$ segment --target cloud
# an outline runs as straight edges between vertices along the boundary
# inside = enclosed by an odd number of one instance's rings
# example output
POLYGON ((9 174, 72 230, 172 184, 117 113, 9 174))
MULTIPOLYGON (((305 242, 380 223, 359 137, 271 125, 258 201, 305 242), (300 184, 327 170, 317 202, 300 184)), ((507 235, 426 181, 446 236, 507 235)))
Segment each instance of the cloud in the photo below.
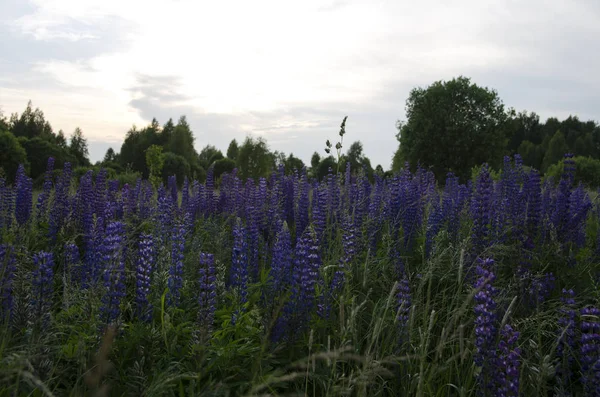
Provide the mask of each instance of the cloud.
POLYGON ((230 140, 252 134, 266 137, 274 149, 297 153, 306 161, 314 150, 320 151, 326 138, 335 138, 342 118, 348 114, 348 141, 361 140, 373 163, 387 166, 395 148, 395 120, 404 118, 404 105, 411 88, 462 75, 473 77, 474 83, 496 88, 507 106, 539 112, 542 116, 578 114, 583 118, 600 119, 600 86, 596 74, 600 67, 600 54, 592 50, 600 46, 600 4, 595 0, 523 0, 482 2, 474 0, 406 2, 361 0, 313 0, 286 2, 259 0, 253 2, 185 0, 152 2, 112 0, 5 0, 0 7, 0 50, 5 56, 0 62, 0 103, 6 112, 22 110, 29 98, 43 109, 53 124, 69 130, 79 124, 92 140, 109 136, 122 138, 131 124, 145 124, 155 117, 161 122, 186 114, 201 147, 208 142, 225 149, 230 140))

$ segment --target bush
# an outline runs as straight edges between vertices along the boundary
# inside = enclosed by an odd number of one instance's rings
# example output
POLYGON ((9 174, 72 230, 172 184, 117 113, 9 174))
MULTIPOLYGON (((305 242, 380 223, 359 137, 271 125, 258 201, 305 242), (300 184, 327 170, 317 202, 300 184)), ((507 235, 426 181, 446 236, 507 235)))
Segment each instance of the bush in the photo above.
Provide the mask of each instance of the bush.
MULTIPOLYGON (((575 184, 582 183, 591 188, 595 188, 600 187, 600 160, 589 157, 578 156, 574 158, 576 169, 574 177, 575 184)), ((554 179, 554 181, 559 181, 564 169, 564 160, 562 160, 557 163, 550 166, 546 172, 545 177, 550 177, 554 179)))
POLYGON ((21 145, 16 137, 11 132, 0 132, 0 168, 3 172, 5 178, 10 182, 14 180, 19 164, 24 164, 29 169, 29 165, 27 159, 27 154, 25 150, 21 145))
POLYGON ((182 156, 175 154, 171 152, 164 153, 164 163, 162 173, 164 183, 166 184, 168 180, 168 177, 175 175, 177 181, 177 185, 180 186, 182 185, 185 177, 190 177, 191 167, 187 160, 182 156))

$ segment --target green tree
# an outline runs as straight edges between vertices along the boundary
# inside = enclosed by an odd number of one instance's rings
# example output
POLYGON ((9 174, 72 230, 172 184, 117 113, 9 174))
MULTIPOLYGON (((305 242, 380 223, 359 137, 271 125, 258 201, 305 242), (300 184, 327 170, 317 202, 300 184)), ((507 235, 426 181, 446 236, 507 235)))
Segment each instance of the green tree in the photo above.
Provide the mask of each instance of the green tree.
POLYGON ((65 149, 69 148, 68 147, 67 140, 64 134, 63 130, 59 130, 58 134, 56 136, 56 144, 61 147, 65 149))
POLYGON ((218 160, 214 162, 214 176, 215 180, 219 180, 222 174, 227 173, 231 173, 236 167, 235 161, 229 158, 224 158, 218 160))
POLYGON ((244 142, 239 151, 237 161, 241 179, 251 178, 266 177, 271 170, 275 167, 275 161, 271 153, 265 140, 261 138, 255 139, 251 137, 247 137, 244 142))
POLYGON ((401 125, 400 134, 400 156, 410 163, 413 167, 419 164, 430 167, 438 179, 442 180, 450 170, 464 180, 470 176, 471 167, 488 161, 492 166, 500 164, 506 147, 505 126, 507 118, 503 105, 496 91, 478 86, 465 77, 459 77, 445 82, 439 81, 426 88, 416 88, 412 90, 406 103, 407 122, 401 125))
POLYGON ((517 152, 522 158, 524 164, 532 167, 539 170, 541 169, 541 167, 544 155, 542 145, 537 145, 528 140, 523 140, 519 146, 517 152))
POLYGON ((238 155, 239 151, 239 147, 237 142, 234 138, 230 143, 227 150, 227 158, 231 159, 235 161, 237 160, 238 155))
POLYGON ((145 155, 147 167, 149 171, 149 180, 155 187, 159 186, 161 182, 161 178, 165 160, 162 147, 157 145, 152 145, 146 150, 145 155))
POLYGON ((82 130, 78 126, 73 133, 70 140, 69 150, 72 155, 76 158, 78 164, 84 166, 88 166, 91 164, 89 160, 89 153, 88 146, 86 138, 84 138, 82 130))
POLYGON ((191 169, 189 164, 183 156, 174 153, 168 152, 164 154, 164 165, 162 173, 163 180, 166 184, 169 176, 176 176, 177 183, 178 187, 182 185, 185 177, 190 177, 191 173, 191 169))
POLYGON ((322 159, 317 168, 316 173, 314 176, 320 181, 328 175, 331 170, 335 175, 337 168, 337 163, 334 157, 331 155, 322 159))
POLYGON ((569 151, 566 142, 564 135, 559 129, 554 135, 549 142, 548 147, 545 153, 542 165, 542 172, 544 172, 553 164, 557 163, 564 158, 564 154, 569 151))
POLYGON ((116 155, 113 148, 111 147, 109 147, 103 159, 103 163, 110 162, 114 162, 116 159, 116 155))
POLYGON ((321 160, 321 157, 318 152, 315 151, 312 156, 311 159, 311 168, 314 170, 316 170, 321 160))
POLYGON ((200 152, 198 156, 199 163, 204 169, 208 169, 214 161, 219 160, 223 158, 222 152, 214 146, 209 144, 204 147, 200 152))
POLYGON ((25 110, 20 116, 16 113, 12 114, 9 124, 10 130, 16 137, 25 137, 30 139, 36 137, 41 137, 47 139, 51 139, 53 136, 52 128, 49 122, 45 120, 43 112, 37 107, 34 111, 32 108, 32 102, 29 101, 25 110))
POLYGON ((4 175, 9 182, 13 181, 20 163, 28 166, 27 159, 27 155, 24 148, 20 144, 16 137, 12 133, 5 131, 0 131, 0 167, 4 175))
POLYGON ((53 157, 55 160, 55 169, 59 169, 63 168, 65 162, 69 162, 73 164, 77 164, 77 159, 67 150, 40 137, 29 139, 22 137, 19 140, 21 145, 25 151, 30 165, 30 170, 29 175, 34 180, 44 174, 47 166, 47 161, 49 157, 53 157))
POLYGON ((297 170, 298 172, 302 171, 305 166, 302 160, 296 157, 292 154, 290 153, 284 162, 285 172, 290 174, 294 172, 294 170, 297 170))

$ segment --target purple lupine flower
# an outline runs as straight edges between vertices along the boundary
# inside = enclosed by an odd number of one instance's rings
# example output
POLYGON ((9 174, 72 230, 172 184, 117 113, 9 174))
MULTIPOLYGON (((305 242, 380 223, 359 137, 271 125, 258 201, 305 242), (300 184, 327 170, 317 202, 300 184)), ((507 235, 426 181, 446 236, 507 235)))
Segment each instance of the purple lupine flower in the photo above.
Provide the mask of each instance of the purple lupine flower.
POLYGON ((185 229, 183 224, 175 224, 171 244, 172 244, 171 255, 171 265, 169 269, 168 290, 168 301, 170 306, 178 306, 181 298, 181 290, 183 283, 183 266, 185 242, 185 229))
POLYGON ((97 217, 103 217, 106 208, 107 194, 107 185, 106 187, 107 179, 107 173, 106 169, 102 168, 98 171, 95 181, 94 192, 94 211, 97 217))
POLYGON ((475 344, 476 350, 474 358, 475 364, 482 370, 477 377, 479 390, 484 393, 493 390, 494 386, 494 373, 495 369, 493 364, 496 360, 495 342, 496 336, 496 323, 497 321, 495 312, 496 306, 494 298, 496 291, 492 284, 496 276, 490 270, 493 264, 493 260, 488 259, 484 260, 480 260, 475 272, 479 276, 474 286, 477 291, 474 298, 475 302, 475 344))
POLYGON ((443 225, 444 219, 443 207, 439 200, 440 199, 434 199, 428 216, 425 243, 425 258, 429 257, 432 249, 434 240, 437 235, 440 231, 443 225))
POLYGON ((141 234, 138 249, 138 254, 136 264, 136 316, 142 321, 150 321, 152 317, 152 306, 149 300, 151 281, 151 275, 154 269, 155 263, 154 241, 152 235, 146 234, 141 234))
POLYGON ((170 195, 171 201, 176 212, 178 208, 178 193, 176 176, 174 175, 173 175, 168 177, 167 184, 170 195))
POLYGON ((68 216, 69 210, 69 193, 71 186, 72 169, 70 162, 65 162, 63 168, 63 172, 56 185, 53 204, 50 210, 49 229, 49 236, 52 241, 55 241, 58 234, 68 216))
POLYGON ((204 197, 206 212, 209 216, 215 213, 214 192, 214 164, 209 167, 207 173, 205 187, 205 197, 204 197))
POLYGON ((475 250, 475 254, 479 254, 490 243, 490 224, 493 214, 492 204, 493 182, 487 164, 484 164, 477 178, 475 191, 472 198, 471 207, 471 215, 473 219, 473 230, 472 237, 475 250))
POLYGON ((170 197, 167 193, 163 186, 159 186, 157 194, 158 198, 157 207, 157 220, 156 224, 158 229, 158 234, 160 238, 162 245, 165 245, 173 228, 174 210, 174 205, 170 197))
POLYGON ((189 181, 186 175, 184 178, 182 189, 181 211, 184 214, 186 214, 188 210, 189 204, 190 191, 189 188, 189 181))
POLYGON ((542 216, 542 206, 541 183, 541 179, 538 171, 534 170, 531 170, 528 176, 525 187, 526 203, 526 225, 527 231, 531 239, 536 239, 541 224, 542 216))
POLYGON ((338 215, 341 201, 340 196, 340 187, 338 175, 332 172, 334 171, 330 168, 326 184, 328 188, 327 205, 327 217, 329 225, 333 225, 337 223, 338 215))
POLYGON ((240 303, 243 304, 247 301, 247 291, 249 279, 248 270, 249 265, 248 260, 248 246, 246 229, 241 224, 239 218, 234 227, 233 232, 234 242, 233 240, 232 261, 230 279, 230 286, 233 288, 238 290, 240 298, 240 303))
POLYGON ((200 253, 199 284, 199 290, 200 290, 198 299, 200 308, 199 311, 198 319, 200 327, 208 334, 212 329, 216 307, 216 275, 214 259, 214 254, 200 253))
POLYGON ((34 266, 34 270, 32 274, 32 292, 31 305, 33 309, 33 319, 41 319, 41 324, 45 327, 48 323, 52 305, 53 283, 54 271, 53 273, 54 262, 52 253, 42 251, 33 256, 34 266))
POLYGON ((309 201, 310 185, 306 179, 306 175, 303 175, 299 181, 299 187, 298 185, 299 193, 297 208, 295 215, 295 219, 296 235, 300 236, 304 231, 308 225, 309 221, 309 201))
POLYGON ((375 175, 375 185, 372 197, 369 203, 368 212, 368 224, 367 231, 370 247, 372 251, 375 251, 377 247, 378 236, 380 232, 383 220, 382 213, 383 198, 385 187, 384 182, 379 175, 375 175))
POLYGON ((125 226, 121 221, 112 222, 107 225, 105 235, 100 250, 102 264, 104 292, 102 298, 102 305, 100 313, 101 322, 104 326, 117 324, 120 314, 120 310, 121 300, 126 296, 125 283, 125 269, 123 253, 125 226))
POLYGON ((396 302, 397 316, 396 316, 400 345, 401 345, 407 342, 409 317, 412 303, 409 281, 405 274, 403 275, 399 282, 396 297, 396 302))
POLYGON ((500 332, 500 339, 498 347, 499 352, 498 363, 496 368, 498 387, 497 391, 495 395, 508 397, 519 396, 520 358, 521 351, 517 344, 519 333, 513 329, 510 325, 506 324, 500 332))
POLYGON ((561 300, 563 305, 559 310, 560 316, 558 321, 559 329, 558 331, 559 337, 556 353, 559 361, 556 367, 556 371, 557 381, 561 389, 566 390, 571 390, 571 385, 572 369, 574 365, 575 358, 573 353, 575 352, 576 344, 575 338, 576 320, 577 313, 575 309, 575 292, 571 289, 569 290, 563 289, 561 300))
POLYGON ((247 214, 248 236, 248 249, 247 253, 250 279, 254 282, 258 280, 259 272, 259 249, 260 237, 258 221, 258 212, 255 206, 249 205, 246 209, 247 214))
POLYGON ((554 289, 556 280, 552 272, 539 276, 535 275, 524 267, 522 270, 521 279, 525 286, 524 294, 528 304, 531 307, 536 307, 546 301, 554 289))
POLYGON ((317 182, 313 190, 312 207, 312 221, 319 245, 323 245, 325 241, 324 237, 327 221, 327 193, 326 186, 317 182))
POLYGON ((6 244, 0 244, 0 322, 10 320, 13 307, 13 284, 16 268, 16 260, 13 247, 6 244))
POLYGON ((37 204, 37 215, 40 219, 46 215, 48 201, 50 197, 52 189, 53 183, 53 172, 55 161, 53 157, 49 157, 47 162, 47 166, 44 179, 43 189, 41 193, 39 194, 37 204))
POLYGON ((316 238, 312 230, 306 229, 296 245, 293 267, 293 278, 294 282, 292 299, 295 304, 296 310, 298 315, 301 319, 301 324, 305 326, 310 318, 310 313, 314 307, 316 287, 319 276, 319 271, 321 263, 319 252, 319 248, 316 242, 316 238))
POLYGON ((338 293, 344 288, 346 275, 349 270, 356 255, 356 231, 352 219, 349 215, 346 215, 343 221, 342 232, 342 255, 339 262, 338 267, 335 272, 331 284, 331 291, 334 295, 338 293))
POLYGON ((71 282, 80 282, 82 279, 81 269, 79 269, 75 266, 78 266, 80 262, 80 256, 79 249, 77 245, 73 243, 66 243, 64 247, 65 269, 65 273, 69 275, 71 282))
POLYGON ((567 218, 565 226, 566 233, 563 239, 567 242, 572 242, 576 247, 581 248, 585 246, 586 236, 586 223, 588 214, 592 207, 591 201, 583 186, 580 185, 573 191, 569 198, 569 203, 567 213, 567 218))
POLYGON ((16 181, 16 194, 15 217, 18 225, 21 226, 25 224, 30 218, 32 207, 32 179, 26 176, 22 163, 17 170, 16 181))
POLYGON ((597 396, 600 389, 600 367, 596 365, 600 358, 600 309, 593 307, 586 307, 581 310, 581 321, 580 328, 581 332, 580 349, 581 377, 581 383, 583 384, 586 395, 591 396, 597 396))
POLYGON ((271 277, 273 284, 273 291, 275 295, 277 295, 286 288, 285 287, 291 283, 292 257, 291 236, 286 223, 282 223, 277 234, 273 249, 270 277, 271 277))
POLYGON ((568 214, 569 201, 571 194, 573 179, 574 162, 573 162, 571 154, 565 154, 564 163, 564 168, 553 203, 553 206, 550 220, 552 224, 557 232, 557 235, 562 236, 566 225, 568 214))

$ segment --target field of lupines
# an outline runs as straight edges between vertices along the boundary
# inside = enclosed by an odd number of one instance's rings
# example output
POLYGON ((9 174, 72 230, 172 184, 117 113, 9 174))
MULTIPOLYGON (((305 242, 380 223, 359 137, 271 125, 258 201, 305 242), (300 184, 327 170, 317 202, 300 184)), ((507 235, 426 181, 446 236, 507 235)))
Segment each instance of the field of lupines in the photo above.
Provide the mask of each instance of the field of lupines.
POLYGON ((364 174, 331 174, 322 183, 311 180, 303 173, 287 176, 281 168, 268 179, 242 181, 234 174, 224 175, 217 188, 210 171, 205 184, 185 181, 179 190, 174 179, 156 189, 144 179, 131 186, 108 180, 102 171, 73 181, 68 165, 56 179, 51 158, 43 189, 34 200, 31 181, 20 167, 13 187, 0 180, 0 395, 43 396, 282 395, 365 396, 412 395, 433 396, 600 395, 600 296, 597 284, 600 266, 599 206, 594 193, 573 184, 573 164, 568 161, 560 181, 543 181, 536 170, 525 170, 518 157, 506 159, 498 181, 484 164, 474 183, 460 184, 453 175, 436 183, 431 173, 421 169, 371 183, 364 174))

